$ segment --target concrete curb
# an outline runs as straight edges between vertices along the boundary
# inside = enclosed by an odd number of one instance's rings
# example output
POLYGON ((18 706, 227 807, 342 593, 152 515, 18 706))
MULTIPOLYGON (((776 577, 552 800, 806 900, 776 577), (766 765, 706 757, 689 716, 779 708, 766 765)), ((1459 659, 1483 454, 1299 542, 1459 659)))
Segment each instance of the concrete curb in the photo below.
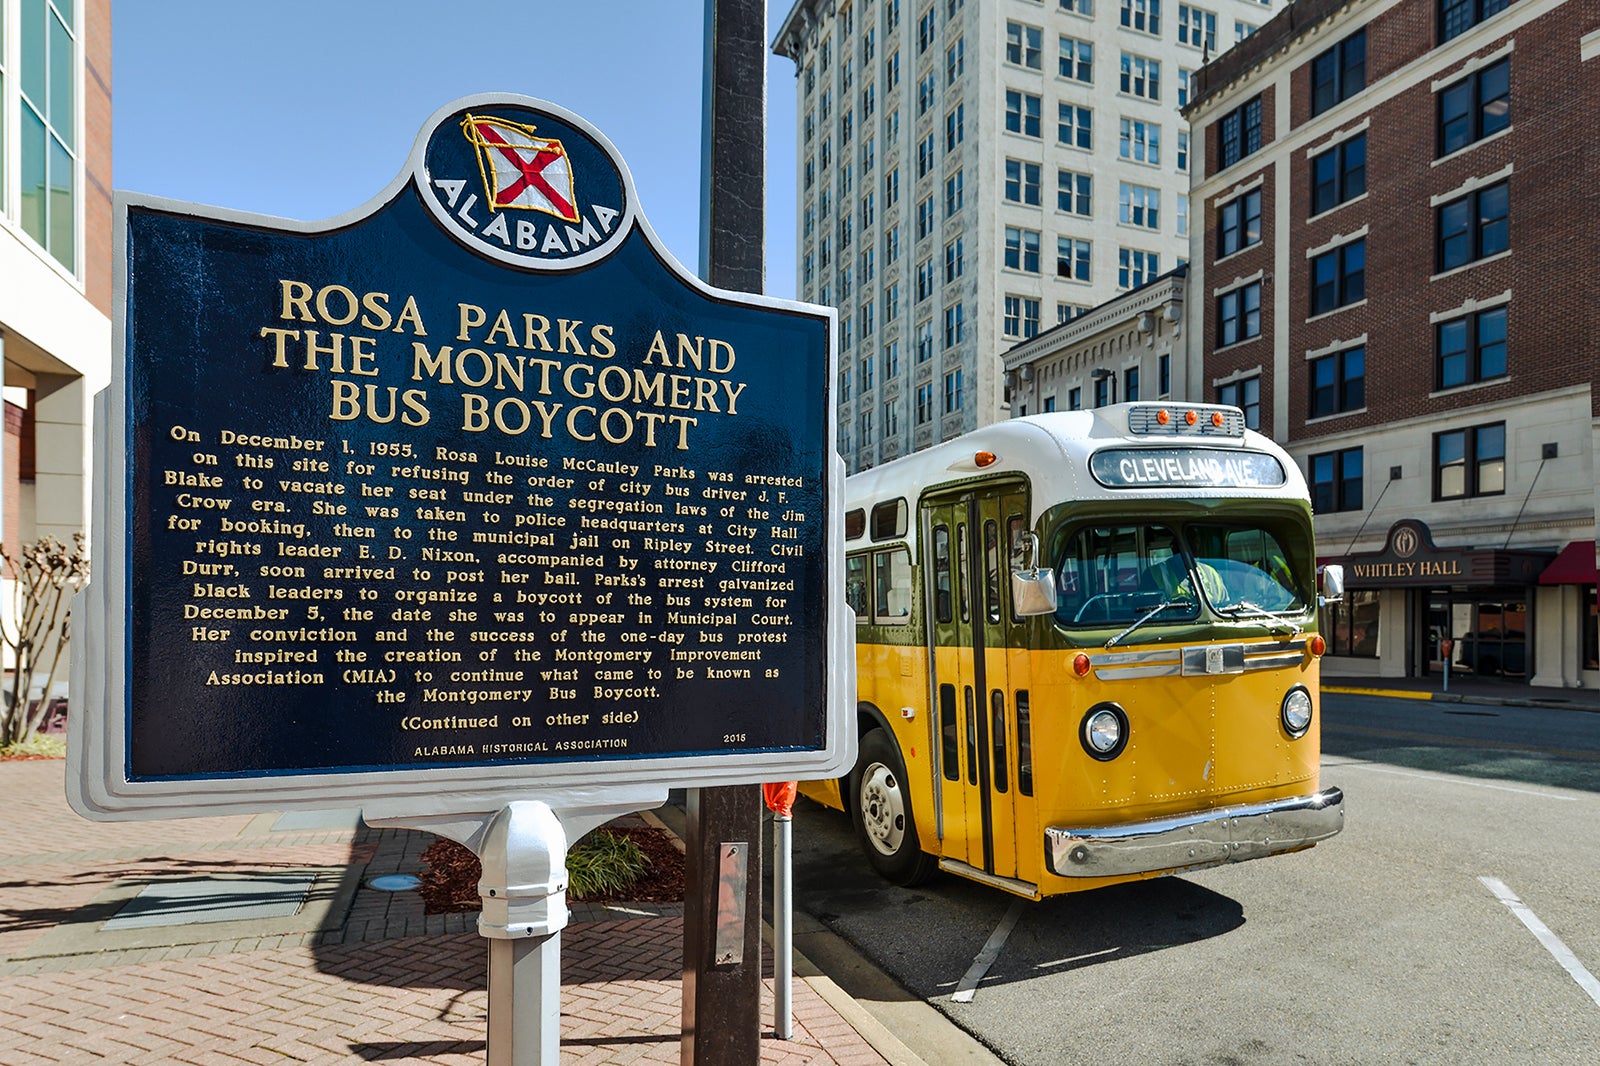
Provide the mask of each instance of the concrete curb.
POLYGON ((1600 713, 1600 707, 1563 698, 1529 696, 1501 697, 1360 686, 1346 686, 1323 684, 1322 693, 1361 695, 1422 701, 1495 706, 1523 706, 1593 713, 1600 713))

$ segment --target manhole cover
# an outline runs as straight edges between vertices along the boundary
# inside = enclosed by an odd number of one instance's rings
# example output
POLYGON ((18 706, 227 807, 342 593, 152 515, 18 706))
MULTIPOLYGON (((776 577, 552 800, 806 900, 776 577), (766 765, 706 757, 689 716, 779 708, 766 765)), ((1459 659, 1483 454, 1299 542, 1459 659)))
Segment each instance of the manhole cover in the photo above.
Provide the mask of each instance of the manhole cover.
POLYGON ((420 885, 420 880, 417 876, 409 874, 390 874, 372 878, 366 883, 371 887, 382 891, 395 892, 416 890, 420 885))

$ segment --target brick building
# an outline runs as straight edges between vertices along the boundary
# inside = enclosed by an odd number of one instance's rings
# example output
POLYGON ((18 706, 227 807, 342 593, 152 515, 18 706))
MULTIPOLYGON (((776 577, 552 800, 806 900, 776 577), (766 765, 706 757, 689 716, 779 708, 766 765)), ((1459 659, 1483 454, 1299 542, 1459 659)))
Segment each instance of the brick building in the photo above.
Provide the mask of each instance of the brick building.
POLYGON ((8 549, 50 535, 70 545, 75 532, 89 532, 92 396, 109 382, 112 302, 111 135, 111 0, 0 0, 0 355, 3 359, 5 433, 0 453, 0 535, 8 549))
POLYGON ((1195 146, 1188 329, 1191 393, 1243 405, 1253 423, 1290 449, 1312 485, 1321 558, 1345 564, 1350 594, 1330 619, 1328 673, 1424 676, 1441 672, 1448 637, 1452 668, 1541 686, 1600 687, 1595 557, 1600 399, 1595 390, 1600 314, 1580 284, 1600 247, 1593 224, 1600 106, 1600 6, 1585 0, 1298 0, 1246 41, 1198 71, 1188 117, 1195 146))

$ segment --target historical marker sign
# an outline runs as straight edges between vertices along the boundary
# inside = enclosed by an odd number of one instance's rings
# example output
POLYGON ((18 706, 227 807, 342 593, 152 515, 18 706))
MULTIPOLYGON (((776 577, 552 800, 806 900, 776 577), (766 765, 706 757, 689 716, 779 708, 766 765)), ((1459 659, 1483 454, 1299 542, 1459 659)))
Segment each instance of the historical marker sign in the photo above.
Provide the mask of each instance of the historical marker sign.
POLYGON ((104 512, 96 517, 97 578, 78 672, 88 710, 76 749, 79 808, 104 818, 466 793, 480 798, 616 783, 710 784, 837 773, 847 760, 849 695, 826 667, 850 641, 836 588, 842 479, 834 455, 832 311, 705 287, 664 253, 643 218, 627 167, 600 133, 566 110, 527 98, 485 95, 441 108, 418 136, 408 170, 365 209, 321 224, 299 224, 119 194, 117 360, 101 439, 104 512))

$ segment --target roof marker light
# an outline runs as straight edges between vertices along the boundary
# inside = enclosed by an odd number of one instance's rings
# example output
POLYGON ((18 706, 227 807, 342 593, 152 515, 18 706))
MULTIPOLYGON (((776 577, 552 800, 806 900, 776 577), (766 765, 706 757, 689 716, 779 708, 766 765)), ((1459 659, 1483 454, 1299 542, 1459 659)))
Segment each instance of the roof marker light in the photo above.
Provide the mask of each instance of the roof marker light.
POLYGON ((1157 412, 1156 420, 1160 425, 1164 426, 1168 424, 1171 417, 1169 413, 1166 409, 1162 409, 1157 412))
POLYGON ((979 468, 984 468, 995 463, 999 457, 994 452, 980 450, 974 454, 974 463, 979 468))
POLYGON ((1186 423, 1191 426, 1195 425, 1198 420, 1198 414, 1192 410, 1186 413, 1185 418, 1186 423))
POLYGON ((1211 416, 1211 424, 1215 427, 1221 428, 1224 423, 1224 418, 1221 412, 1213 412, 1211 416))

